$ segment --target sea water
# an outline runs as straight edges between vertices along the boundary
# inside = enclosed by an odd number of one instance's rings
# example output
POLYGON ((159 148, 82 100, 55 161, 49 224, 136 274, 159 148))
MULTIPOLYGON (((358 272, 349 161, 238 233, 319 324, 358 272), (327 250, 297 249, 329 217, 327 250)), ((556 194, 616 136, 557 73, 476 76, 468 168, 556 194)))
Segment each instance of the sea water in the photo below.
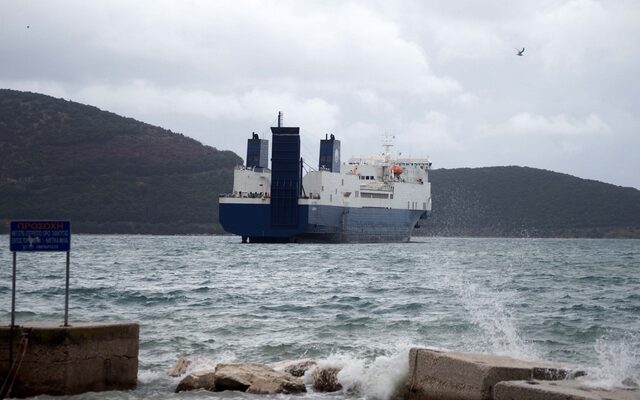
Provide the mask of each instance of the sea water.
MULTIPOLYGON (((212 368, 219 362, 272 362, 288 359, 311 358, 344 368, 339 377, 345 390, 332 394, 309 393, 296 396, 305 399, 345 398, 390 399, 405 380, 408 368, 408 351, 413 345, 557 361, 572 364, 587 371, 586 383, 615 387, 627 378, 640 382, 640 240, 490 239, 416 238, 406 244, 241 244, 239 238, 227 236, 101 236, 75 235, 72 240, 69 323, 135 321, 140 324, 139 385, 135 391, 84 394, 75 398, 108 399, 157 399, 262 398, 244 393, 172 393, 180 379, 167 376, 166 371, 180 355, 194 360, 188 371, 212 368)), ((65 254, 18 253, 16 322, 63 321, 65 254)), ((5 247, 0 253, 0 321, 10 321, 11 287, 11 257, 7 235, 2 237, 5 247)))

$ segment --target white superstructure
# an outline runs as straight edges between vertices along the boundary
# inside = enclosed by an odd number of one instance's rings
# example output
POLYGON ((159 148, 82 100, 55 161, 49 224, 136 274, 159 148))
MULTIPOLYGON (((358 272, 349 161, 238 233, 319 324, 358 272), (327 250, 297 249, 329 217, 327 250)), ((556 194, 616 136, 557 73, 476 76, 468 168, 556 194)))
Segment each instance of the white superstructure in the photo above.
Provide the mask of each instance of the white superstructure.
MULTIPOLYGON (((308 172, 302 179, 303 194, 299 200, 301 204, 311 204, 350 207, 371 207, 431 211, 431 188, 428 179, 428 172, 431 166, 429 159, 398 158, 394 159, 382 156, 370 156, 372 157, 351 158, 348 162, 341 165, 341 172, 337 173, 321 170, 308 172)), ((268 202, 270 197, 271 174, 269 169, 254 169, 240 166, 234 172, 233 197, 261 199, 268 202)))

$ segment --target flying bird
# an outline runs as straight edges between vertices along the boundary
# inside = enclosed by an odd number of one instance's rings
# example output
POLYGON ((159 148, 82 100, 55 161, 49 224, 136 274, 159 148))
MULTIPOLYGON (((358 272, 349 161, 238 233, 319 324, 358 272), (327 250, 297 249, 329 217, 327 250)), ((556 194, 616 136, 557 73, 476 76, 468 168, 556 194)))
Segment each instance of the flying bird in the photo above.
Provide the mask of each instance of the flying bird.
POLYGON ((520 50, 516 48, 517 54, 517 56, 523 56, 523 54, 525 50, 525 48, 524 48, 521 50, 520 50))

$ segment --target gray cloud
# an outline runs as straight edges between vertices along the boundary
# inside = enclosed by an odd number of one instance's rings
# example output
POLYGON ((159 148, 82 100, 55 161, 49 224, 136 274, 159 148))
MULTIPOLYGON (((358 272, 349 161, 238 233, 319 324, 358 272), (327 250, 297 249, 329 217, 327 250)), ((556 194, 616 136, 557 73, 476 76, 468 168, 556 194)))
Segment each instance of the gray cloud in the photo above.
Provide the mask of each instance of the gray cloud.
POLYGON ((207 144, 244 154, 245 140, 252 131, 266 133, 278 110, 284 110, 287 123, 303 127, 303 157, 316 161, 317 140, 330 131, 343 140, 343 154, 358 156, 379 151, 384 132, 396 135, 396 150, 415 156, 430 156, 436 167, 523 165, 545 168, 622 185, 640 187, 635 158, 640 147, 638 109, 640 46, 634 38, 640 37, 640 4, 629 0, 611 2, 591 0, 498 2, 404 1, 400 2, 192 1, 65 1, 57 2, 5 0, 0 15, 0 87, 36 91, 93 105, 187 134, 207 144), (526 47, 525 57, 515 57, 515 47, 526 47))

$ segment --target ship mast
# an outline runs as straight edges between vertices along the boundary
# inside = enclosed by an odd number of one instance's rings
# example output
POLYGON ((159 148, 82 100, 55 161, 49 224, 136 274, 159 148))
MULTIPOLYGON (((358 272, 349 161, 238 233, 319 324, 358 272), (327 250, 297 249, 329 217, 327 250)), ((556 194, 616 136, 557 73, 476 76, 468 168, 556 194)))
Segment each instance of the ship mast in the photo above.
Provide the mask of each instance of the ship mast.
POLYGON ((383 148, 384 150, 383 155, 385 164, 389 164, 390 154, 390 148, 393 147, 393 141, 396 137, 387 133, 383 136, 383 148))
POLYGON ((396 137, 385 132, 383 136, 383 153, 382 176, 385 181, 390 178, 392 173, 391 168, 389 168, 390 154, 390 150, 393 145, 393 140, 396 137))

